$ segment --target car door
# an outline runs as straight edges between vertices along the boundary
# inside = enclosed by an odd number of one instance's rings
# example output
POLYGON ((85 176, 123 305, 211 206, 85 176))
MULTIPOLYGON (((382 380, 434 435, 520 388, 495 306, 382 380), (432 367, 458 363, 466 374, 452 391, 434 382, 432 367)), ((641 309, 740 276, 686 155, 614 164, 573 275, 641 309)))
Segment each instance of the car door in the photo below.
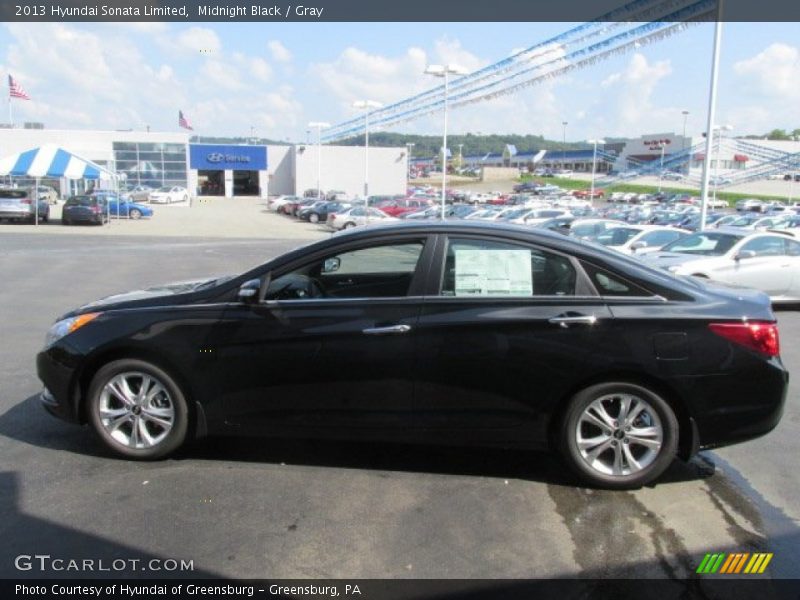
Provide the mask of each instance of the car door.
POLYGON ((232 303, 213 335, 212 347, 217 354, 218 392, 228 424, 244 429, 279 432, 291 428, 312 428, 335 435, 346 429, 401 428, 410 426, 413 406, 413 370, 415 346, 415 329, 422 300, 419 292, 427 253, 427 237, 418 235, 387 238, 377 242, 348 245, 273 272, 263 302, 252 304, 232 303))
POLYGON ((573 375, 581 371, 597 335, 601 334, 611 314, 571 257, 523 243, 490 237, 463 235, 439 238, 427 296, 417 326, 418 353, 415 395, 418 425, 426 430, 470 431, 472 435, 493 437, 501 432, 504 440, 510 441, 509 430, 518 430, 517 436, 530 441, 544 431, 547 408, 570 387, 573 375))
POLYGON ((774 235, 763 235, 747 241, 736 250, 732 258, 733 264, 728 267, 727 279, 732 283, 761 290, 772 296, 784 295, 790 288, 792 280, 792 266, 794 262, 786 255, 785 240, 784 236, 774 235))

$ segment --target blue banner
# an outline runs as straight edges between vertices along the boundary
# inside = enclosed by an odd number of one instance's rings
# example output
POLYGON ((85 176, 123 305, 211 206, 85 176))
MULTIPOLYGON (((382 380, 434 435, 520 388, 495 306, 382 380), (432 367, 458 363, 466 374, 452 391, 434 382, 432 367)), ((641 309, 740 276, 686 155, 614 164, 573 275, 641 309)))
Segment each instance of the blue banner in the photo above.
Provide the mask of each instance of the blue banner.
POLYGON ((255 145, 223 145, 201 144, 190 144, 190 168, 200 170, 267 170, 267 147, 255 145))

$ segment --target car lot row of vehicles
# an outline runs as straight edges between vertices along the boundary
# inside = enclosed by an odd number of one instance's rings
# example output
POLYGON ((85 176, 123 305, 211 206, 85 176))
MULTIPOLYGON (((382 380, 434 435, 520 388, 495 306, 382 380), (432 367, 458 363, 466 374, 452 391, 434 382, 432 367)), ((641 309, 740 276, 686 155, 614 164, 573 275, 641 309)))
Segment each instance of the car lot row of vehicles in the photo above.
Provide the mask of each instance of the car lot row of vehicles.
POLYGON ((123 198, 133 202, 144 203, 167 204, 189 201, 189 192, 185 187, 179 186, 163 186, 159 188, 154 188, 144 185, 136 185, 130 187, 120 194, 123 198))
MULTIPOLYGON (((83 223, 103 224, 111 217, 126 217, 134 220, 153 216, 154 212, 151 207, 130 200, 113 192, 103 191, 96 191, 88 194, 77 195, 67 198, 62 208, 61 224, 68 225, 83 223)), ((33 202, 34 190, 27 188, 0 188, 0 218, 13 222, 34 223, 37 218, 37 207, 33 202)), ((48 201, 40 198, 38 202, 38 223, 48 223, 50 219, 50 205, 48 201)))

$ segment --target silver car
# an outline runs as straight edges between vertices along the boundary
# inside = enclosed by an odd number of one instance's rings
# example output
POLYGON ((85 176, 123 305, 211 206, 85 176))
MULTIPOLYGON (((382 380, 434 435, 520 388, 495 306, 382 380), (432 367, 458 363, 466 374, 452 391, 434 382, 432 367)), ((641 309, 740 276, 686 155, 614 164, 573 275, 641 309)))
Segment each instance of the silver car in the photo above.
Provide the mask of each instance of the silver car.
MULTIPOLYGON (((14 221, 34 223, 36 219, 36 205, 34 202, 34 194, 32 190, 27 188, 0 188, 0 219, 6 219, 14 221)), ((39 221, 46 223, 49 219, 49 204, 46 200, 38 199, 38 213, 39 221)))

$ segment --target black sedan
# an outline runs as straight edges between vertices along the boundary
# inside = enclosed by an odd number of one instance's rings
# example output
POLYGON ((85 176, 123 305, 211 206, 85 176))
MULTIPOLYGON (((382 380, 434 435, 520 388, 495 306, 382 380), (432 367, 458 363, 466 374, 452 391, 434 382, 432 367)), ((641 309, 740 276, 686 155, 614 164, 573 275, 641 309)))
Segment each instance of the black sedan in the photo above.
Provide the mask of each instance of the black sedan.
POLYGON ((343 211, 351 206, 351 203, 336 201, 321 201, 302 208, 298 211, 297 216, 300 220, 308 221, 312 223, 324 223, 327 219, 329 214, 343 211))
POLYGON ((687 458, 700 449, 744 441, 770 432, 780 420, 789 376, 780 359, 777 326, 766 294, 678 277, 594 245, 538 229, 467 222, 422 222, 359 229, 298 249, 238 276, 168 285, 109 297, 67 313, 54 324, 37 359, 38 374, 45 387, 40 397, 47 411, 71 421, 88 422, 104 444, 119 456, 151 460, 168 455, 190 438, 218 434, 390 439, 416 442, 555 448, 586 483, 610 488, 637 487, 658 477, 676 456, 687 458))

